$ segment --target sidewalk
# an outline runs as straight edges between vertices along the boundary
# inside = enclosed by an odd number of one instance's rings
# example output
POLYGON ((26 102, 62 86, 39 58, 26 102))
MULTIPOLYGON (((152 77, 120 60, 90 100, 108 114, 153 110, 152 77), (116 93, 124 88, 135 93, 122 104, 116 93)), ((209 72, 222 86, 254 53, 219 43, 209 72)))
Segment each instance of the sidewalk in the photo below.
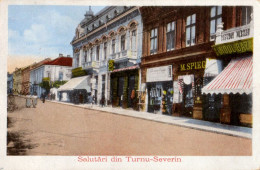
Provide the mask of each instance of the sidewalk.
POLYGON ((69 103, 64 103, 64 102, 45 100, 48 102, 53 102, 62 104, 66 105, 70 105, 75 107, 79 107, 92 110, 97 110, 110 113, 115 114, 132 117, 159 122, 161 123, 165 123, 183 127, 194 129, 211 132, 227 135, 246 138, 252 139, 252 128, 243 127, 228 125, 217 123, 200 120, 189 118, 180 117, 176 117, 158 114, 154 114, 145 112, 141 112, 137 111, 118 108, 110 107, 102 107, 95 105, 91 106, 90 104, 85 104, 77 105, 69 103))

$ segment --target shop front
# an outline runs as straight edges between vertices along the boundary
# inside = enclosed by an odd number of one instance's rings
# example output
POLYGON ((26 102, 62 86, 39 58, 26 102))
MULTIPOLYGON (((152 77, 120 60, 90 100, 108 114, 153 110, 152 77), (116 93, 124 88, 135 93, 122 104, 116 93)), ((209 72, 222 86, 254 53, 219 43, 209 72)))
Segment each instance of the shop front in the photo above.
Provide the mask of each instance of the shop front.
POLYGON ((137 94, 139 79, 139 67, 138 65, 134 65, 132 66, 113 70, 111 73, 111 94, 110 94, 113 108, 114 107, 131 108, 132 108, 136 110, 138 109, 138 98, 137 94))
POLYGON ((183 61, 177 64, 178 69, 175 74, 174 81, 174 90, 173 107, 173 111, 174 115, 178 116, 182 116, 191 117, 198 119, 202 119, 202 100, 201 89, 203 85, 203 76, 206 63, 205 59, 198 59, 200 60, 193 61, 189 60, 183 61))
POLYGON ((147 69, 146 77, 147 97, 148 95, 147 107, 147 111, 151 113, 156 113, 161 114, 172 115, 172 111, 173 93, 173 86, 172 65, 168 65, 168 66, 155 67, 147 69))

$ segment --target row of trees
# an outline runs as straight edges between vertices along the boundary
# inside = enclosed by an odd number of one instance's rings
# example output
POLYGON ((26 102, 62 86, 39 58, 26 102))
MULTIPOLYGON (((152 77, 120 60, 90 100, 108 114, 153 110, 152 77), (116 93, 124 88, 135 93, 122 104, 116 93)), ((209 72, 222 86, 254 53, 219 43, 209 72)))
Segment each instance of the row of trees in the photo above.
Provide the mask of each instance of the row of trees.
POLYGON ((62 85, 66 83, 68 81, 50 81, 50 78, 49 77, 45 77, 44 79, 43 77, 41 84, 40 82, 39 86, 45 89, 48 94, 50 90, 52 88, 58 88, 62 85))

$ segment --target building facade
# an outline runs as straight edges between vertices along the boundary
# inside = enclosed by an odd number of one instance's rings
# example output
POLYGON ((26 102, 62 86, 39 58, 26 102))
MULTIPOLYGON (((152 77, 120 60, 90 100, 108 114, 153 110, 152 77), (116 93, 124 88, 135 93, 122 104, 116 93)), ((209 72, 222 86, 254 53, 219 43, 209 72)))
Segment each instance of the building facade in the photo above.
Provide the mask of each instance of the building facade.
POLYGON ((133 99, 133 95, 138 88, 139 78, 139 66, 141 54, 142 40, 142 24, 140 12, 138 7, 114 6, 105 7, 105 8, 95 15, 93 13, 90 8, 85 15, 85 17, 76 29, 76 35, 71 43, 73 47, 74 54, 73 55, 73 66, 74 70, 71 72, 76 74, 83 71, 83 75, 91 75, 91 86, 92 96, 94 96, 95 103, 100 104, 101 100, 105 100, 105 104, 112 104, 115 106, 133 107, 131 95, 133 99))
POLYGON ((230 58, 222 57, 215 52, 212 47, 215 43, 217 27, 220 23, 224 22, 224 30, 226 30, 239 26, 247 22, 249 14, 245 12, 250 13, 250 9, 245 10, 244 7, 213 6, 203 7, 195 7, 191 6, 181 7, 147 7, 140 7, 143 21, 143 41, 141 71, 142 78, 141 105, 144 110, 153 113, 159 113, 171 115, 184 116, 213 121, 221 121, 221 110, 223 106, 224 95, 216 93, 212 96, 208 95, 203 95, 201 91, 203 87, 221 73, 230 61, 230 58))
POLYGON ((56 81, 68 81, 71 77, 72 62, 72 58, 69 56, 65 57, 61 54, 60 53, 59 57, 53 60, 47 59, 41 62, 40 62, 33 66, 30 72, 30 81, 33 85, 33 87, 31 90, 31 94, 37 93, 38 98, 42 94, 46 92, 46 89, 42 88, 40 85, 43 81, 44 80, 49 81, 51 88, 52 83, 56 81))
POLYGON ((10 74, 8 71, 7 76, 7 94, 11 94, 13 91, 13 74, 10 74))
POLYGON ((21 92, 23 95, 27 95, 30 94, 30 74, 31 64, 30 66, 24 67, 22 70, 22 88, 21 92))
POLYGON ((21 94, 22 90, 22 69, 20 68, 16 68, 14 72, 13 73, 13 94, 17 95, 20 94, 21 94))

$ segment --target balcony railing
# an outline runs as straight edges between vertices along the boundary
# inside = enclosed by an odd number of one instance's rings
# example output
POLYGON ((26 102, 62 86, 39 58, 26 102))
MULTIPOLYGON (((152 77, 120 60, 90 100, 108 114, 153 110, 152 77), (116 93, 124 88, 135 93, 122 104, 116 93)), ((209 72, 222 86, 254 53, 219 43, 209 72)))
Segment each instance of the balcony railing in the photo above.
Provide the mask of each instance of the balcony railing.
POLYGON ((225 43, 232 42, 249 38, 253 37, 254 30, 253 29, 253 23, 251 22, 250 24, 238 27, 237 27, 223 31, 223 23, 219 24, 216 33, 216 44, 221 44, 225 43))
POLYGON ((116 60, 120 60, 126 58, 133 59, 137 59, 137 52, 135 51, 129 50, 126 50, 116 53, 110 55, 110 58, 116 60))

